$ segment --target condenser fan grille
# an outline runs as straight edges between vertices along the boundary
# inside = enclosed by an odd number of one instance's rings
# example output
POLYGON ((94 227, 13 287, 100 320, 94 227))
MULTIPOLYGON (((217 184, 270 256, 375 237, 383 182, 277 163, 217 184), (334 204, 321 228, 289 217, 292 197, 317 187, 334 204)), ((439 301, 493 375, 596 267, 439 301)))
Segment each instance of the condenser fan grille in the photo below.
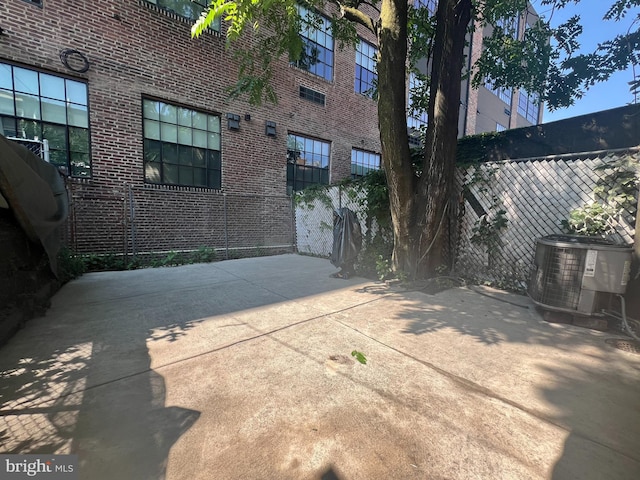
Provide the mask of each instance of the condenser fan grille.
POLYGON ((537 305, 555 310, 575 312, 585 315, 592 315, 606 307, 614 294, 624 294, 629 277, 633 249, 627 246, 614 244, 609 240, 593 237, 562 235, 552 235, 537 240, 534 262, 531 272, 528 294, 537 305))
POLYGON ((584 249, 545 246, 530 286, 530 294, 532 298, 540 303, 553 307, 559 307, 567 309, 576 309, 580 298, 586 253, 584 249))

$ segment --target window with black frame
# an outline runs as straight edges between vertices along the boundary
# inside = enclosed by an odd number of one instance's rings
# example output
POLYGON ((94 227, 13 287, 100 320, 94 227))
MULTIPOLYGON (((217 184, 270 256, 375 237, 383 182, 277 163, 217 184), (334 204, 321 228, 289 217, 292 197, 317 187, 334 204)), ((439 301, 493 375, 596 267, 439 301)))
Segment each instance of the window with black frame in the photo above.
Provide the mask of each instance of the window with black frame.
POLYGON ((334 41, 331 31, 331 23, 327 18, 302 6, 298 5, 298 11, 302 20, 303 26, 300 33, 303 43, 303 49, 301 58, 294 62, 295 66, 332 82, 333 76, 334 50, 334 41))
POLYGON ((351 154, 351 177, 354 179, 361 178, 371 171, 380 169, 381 161, 380 155, 376 153, 353 148, 351 154))
POLYGON ((519 93, 518 106, 518 113, 532 123, 537 125, 540 107, 540 102, 539 97, 536 93, 529 94, 525 89, 520 89, 519 93))
MULTIPOLYGON (((160 8, 168 12, 174 13, 179 16, 195 22, 199 18, 210 2, 207 0, 194 1, 190 0, 146 0, 148 3, 156 5, 160 8)), ((209 27, 210 29, 216 31, 220 31, 220 18, 217 18, 209 27)))
POLYGON ((0 132, 6 137, 38 141, 47 140, 49 148, 49 161, 65 173, 74 177, 91 177, 88 99, 87 85, 82 82, 63 77, 0 62, 0 132))
POLYGON ((289 190, 296 191, 300 191, 311 185, 321 184, 325 185, 329 183, 330 151, 330 143, 328 142, 294 134, 289 134, 287 140, 287 186, 289 190))
POLYGON ((373 97, 376 88, 377 80, 376 61, 377 55, 377 51, 376 47, 361 39, 356 48, 355 86, 354 86, 355 92, 362 94, 369 97, 373 97))
POLYGON ((143 99, 144 161, 144 178, 147 183, 199 187, 221 189, 221 148, 220 115, 210 114, 156 100, 143 99))

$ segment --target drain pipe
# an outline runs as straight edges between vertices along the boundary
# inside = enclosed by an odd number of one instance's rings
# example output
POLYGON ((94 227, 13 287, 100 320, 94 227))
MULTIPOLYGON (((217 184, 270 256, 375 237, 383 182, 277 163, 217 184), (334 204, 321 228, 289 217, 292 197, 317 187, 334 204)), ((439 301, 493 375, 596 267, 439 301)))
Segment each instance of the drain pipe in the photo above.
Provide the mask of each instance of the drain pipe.
POLYGON ((223 199, 224 221, 224 230, 225 252, 225 259, 228 260, 229 258, 229 248, 228 229, 227 206, 227 195, 226 190, 223 194, 223 199))
POLYGON ((629 335, 635 339, 635 340, 640 342, 640 338, 633 332, 629 325, 627 321, 626 314, 626 309, 625 300, 623 296, 619 294, 616 295, 620 298, 621 304, 621 311, 622 319, 624 326, 625 329, 629 335))

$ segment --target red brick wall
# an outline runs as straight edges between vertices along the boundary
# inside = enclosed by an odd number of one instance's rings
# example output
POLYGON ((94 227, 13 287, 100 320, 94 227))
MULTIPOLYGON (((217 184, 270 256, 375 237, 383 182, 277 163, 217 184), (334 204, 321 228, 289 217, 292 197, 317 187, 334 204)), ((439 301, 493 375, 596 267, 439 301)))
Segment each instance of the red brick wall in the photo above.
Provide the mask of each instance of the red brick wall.
POLYGON ((163 12, 141 0, 111 0, 97 4, 85 1, 44 0, 42 9, 22 0, 5 0, 0 3, 0 26, 6 31, 0 38, 0 60, 84 80, 88 82, 92 157, 92 179, 71 182, 72 205, 68 240, 82 252, 121 252, 132 247, 132 224, 135 228, 136 251, 224 246, 224 205, 222 192, 192 188, 158 187, 143 184, 142 96, 150 96, 222 116, 222 185, 227 194, 227 235, 230 244, 246 247, 276 245, 292 242, 291 205, 286 193, 286 138, 289 131, 331 142, 331 181, 335 181, 350 175, 350 151, 354 147, 380 152, 375 102, 354 92, 354 53, 351 48, 335 52, 334 77, 332 83, 290 66, 283 58, 273 80, 279 100, 278 105, 250 106, 246 101, 227 101, 225 90, 236 78, 237 67, 225 49, 225 36, 207 33, 197 40, 191 40, 187 21, 163 12), (84 75, 71 72, 60 61, 59 52, 66 48, 79 49, 88 59, 91 67, 84 75), (298 97, 300 84, 326 94, 325 107, 298 97), (226 112, 241 115, 240 131, 226 129, 226 112), (277 138, 264 135, 266 119, 277 123, 277 138), (135 216, 131 217, 129 188, 133 193, 135 216), (251 121, 243 120, 246 113, 251 115, 251 121))

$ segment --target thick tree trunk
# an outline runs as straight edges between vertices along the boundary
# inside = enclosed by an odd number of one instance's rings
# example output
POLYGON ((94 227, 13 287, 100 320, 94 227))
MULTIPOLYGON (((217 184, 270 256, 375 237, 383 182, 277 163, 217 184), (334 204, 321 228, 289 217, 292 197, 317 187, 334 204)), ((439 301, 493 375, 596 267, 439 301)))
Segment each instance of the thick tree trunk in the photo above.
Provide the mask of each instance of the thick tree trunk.
POLYGON ((393 263, 396 270, 412 272, 417 264, 417 251, 413 229, 415 221, 415 183, 412 171, 410 153, 408 142, 406 118, 406 70, 407 48, 407 0, 382 0, 380 7, 381 14, 378 29, 378 37, 380 57, 377 65, 378 77, 378 90, 385 93, 378 98, 378 110, 383 164, 387 178, 394 234, 394 246, 393 263))
POLYGON ((417 187, 417 220, 414 233, 418 250, 418 262, 417 275, 421 277, 433 275, 439 267, 447 265, 447 252, 449 245, 449 219, 456 206, 453 189, 455 169, 455 161, 460 103, 461 77, 464 58, 465 37, 471 17, 472 0, 440 0, 438 6, 436 31, 431 76, 429 110, 429 120, 425 143, 424 170, 417 187))

